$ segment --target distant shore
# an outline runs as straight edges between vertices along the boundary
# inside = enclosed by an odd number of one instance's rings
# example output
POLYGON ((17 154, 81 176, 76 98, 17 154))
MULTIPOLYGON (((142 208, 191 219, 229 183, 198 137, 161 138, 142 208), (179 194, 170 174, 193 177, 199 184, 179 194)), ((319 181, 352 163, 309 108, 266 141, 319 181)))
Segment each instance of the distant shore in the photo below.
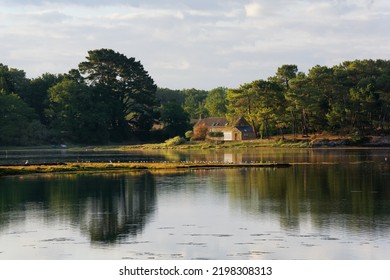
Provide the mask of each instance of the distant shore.
POLYGON ((70 144, 34 146, 28 146, 0 147, 0 151, 14 150, 40 150, 67 149, 76 151, 80 150, 97 151, 116 151, 149 150, 211 150, 261 148, 390 148, 390 136, 343 136, 327 134, 320 134, 318 135, 311 135, 306 137, 302 136, 293 137, 292 135, 279 136, 275 136, 268 138, 252 140, 236 141, 187 141, 183 140, 180 144, 172 144, 168 141, 161 143, 130 143, 99 145, 84 145, 70 144))

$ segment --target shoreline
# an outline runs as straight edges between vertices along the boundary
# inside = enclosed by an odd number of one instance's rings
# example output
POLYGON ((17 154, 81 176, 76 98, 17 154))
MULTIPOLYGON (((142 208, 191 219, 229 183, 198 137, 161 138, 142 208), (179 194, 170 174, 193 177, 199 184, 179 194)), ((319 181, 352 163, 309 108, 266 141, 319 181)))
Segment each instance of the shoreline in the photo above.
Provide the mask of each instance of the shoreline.
POLYGON ((330 148, 339 149, 382 149, 390 148, 390 136, 348 136, 326 135, 313 135, 310 137, 298 137, 294 138, 290 135, 286 135, 285 137, 275 136, 266 139, 262 139, 238 141, 188 141, 180 144, 156 143, 125 143, 117 144, 113 143, 104 145, 79 145, 75 144, 63 145, 19 146, 5 147, 0 147, 0 152, 13 151, 45 150, 94 151, 119 151, 150 150, 208 150, 221 150, 257 148, 279 148, 316 149, 326 149, 330 148))
POLYGON ((190 141, 182 144, 174 145, 170 145, 166 143, 150 144, 140 144, 120 145, 91 147, 92 150, 101 151, 119 151, 142 150, 204 150, 208 149, 212 150, 262 148, 283 148, 292 149, 290 148, 305 149, 338 148, 343 149, 359 149, 382 148, 390 148, 390 136, 377 136, 359 137, 327 135, 307 137, 298 137, 294 139, 291 135, 283 138, 276 136, 266 139, 262 139, 238 141, 190 141))

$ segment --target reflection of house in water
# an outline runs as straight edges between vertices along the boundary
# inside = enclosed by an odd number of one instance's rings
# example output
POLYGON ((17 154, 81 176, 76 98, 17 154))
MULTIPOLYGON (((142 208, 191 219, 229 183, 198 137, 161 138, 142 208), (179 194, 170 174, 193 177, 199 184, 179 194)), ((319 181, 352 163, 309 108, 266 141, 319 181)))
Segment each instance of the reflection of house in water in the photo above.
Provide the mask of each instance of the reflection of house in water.
POLYGON ((251 161, 250 160, 249 156, 240 152, 230 152, 226 153, 223 151, 219 150, 216 151, 207 151, 203 153, 199 154, 195 153, 192 154, 189 160, 193 162, 218 162, 235 163, 239 163, 247 161, 251 161))
POLYGON ((222 133, 221 140, 226 141, 231 141, 250 140, 255 139, 255 134, 252 128, 246 120, 242 117, 230 122, 224 117, 210 117, 208 118, 200 119, 194 126, 194 130, 197 128, 202 127, 206 128, 208 134, 213 133, 222 133))
POLYGON ((243 162, 243 158, 242 153, 227 153, 223 154, 223 162, 230 163, 238 163, 243 162))

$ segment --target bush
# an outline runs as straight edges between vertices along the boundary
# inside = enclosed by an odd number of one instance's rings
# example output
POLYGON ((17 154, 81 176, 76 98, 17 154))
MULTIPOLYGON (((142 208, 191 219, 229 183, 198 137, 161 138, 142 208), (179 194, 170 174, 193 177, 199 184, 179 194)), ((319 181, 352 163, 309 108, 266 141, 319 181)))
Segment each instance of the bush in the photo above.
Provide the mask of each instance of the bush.
POLYGON ((185 136, 187 139, 191 139, 193 136, 193 132, 191 129, 189 132, 188 130, 185 134, 185 136))
POLYGON ((224 136, 223 132, 210 132, 207 134, 209 137, 218 138, 222 137, 224 136))
POLYGON ((194 133, 192 139, 195 140, 205 140, 207 134, 208 128, 206 126, 202 125, 198 126, 195 126, 194 129, 194 133))
POLYGON ((171 138, 165 141, 165 144, 168 146, 175 146, 185 143, 185 139, 184 139, 179 136, 175 136, 177 137, 171 138))

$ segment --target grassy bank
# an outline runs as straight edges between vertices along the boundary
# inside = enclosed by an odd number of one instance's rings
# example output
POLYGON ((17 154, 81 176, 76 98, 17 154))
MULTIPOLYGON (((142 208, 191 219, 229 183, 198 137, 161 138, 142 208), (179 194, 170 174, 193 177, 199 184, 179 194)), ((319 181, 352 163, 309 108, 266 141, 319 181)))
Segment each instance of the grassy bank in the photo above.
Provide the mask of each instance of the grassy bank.
POLYGON ((105 150, 121 151, 138 150, 206 150, 229 149, 241 149, 267 147, 277 147, 306 148, 310 147, 310 141, 302 139, 303 140, 294 140, 274 138, 257 140, 235 141, 225 141, 227 142, 219 141, 191 141, 185 142, 178 144, 164 143, 152 144, 140 144, 112 146, 106 146, 88 147, 89 149, 98 151, 105 150))
POLYGON ((263 168, 281 168, 288 167, 291 165, 271 162, 267 163, 206 163, 202 162, 196 163, 187 163, 162 162, 158 163, 71 163, 55 164, 51 165, 49 164, 17 166, 0 166, 0 176, 20 175, 36 173, 52 173, 67 172, 71 173, 78 172, 98 172, 121 171, 157 170, 184 170, 197 169, 220 168, 248 168, 252 167, 263 168))
POLYGON ((323 134, 321 135, 313 135, 309 137, 294 137, 291 135, 287 135, 283 137, 273 137, 265 139, 261 139, 241 141, 183 141, 171 141, 174 139, 168 139, 165 143, 151 144, 126 145, 110 146, 88 147, 92 150, 114 150, 118 151, 139 150, 206 150, 229 149, 267 148, 306 148, 349 147, 390 147, 390 137, 371 137, 343 136, 323 134))

